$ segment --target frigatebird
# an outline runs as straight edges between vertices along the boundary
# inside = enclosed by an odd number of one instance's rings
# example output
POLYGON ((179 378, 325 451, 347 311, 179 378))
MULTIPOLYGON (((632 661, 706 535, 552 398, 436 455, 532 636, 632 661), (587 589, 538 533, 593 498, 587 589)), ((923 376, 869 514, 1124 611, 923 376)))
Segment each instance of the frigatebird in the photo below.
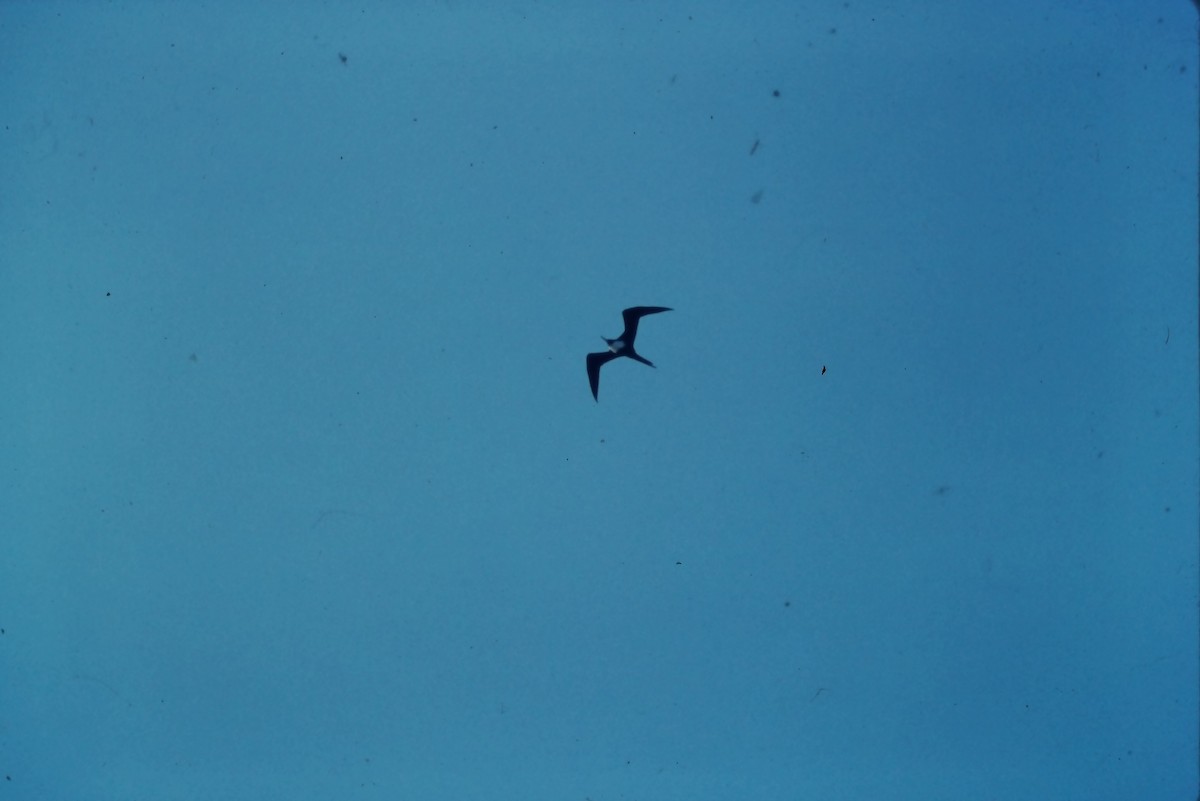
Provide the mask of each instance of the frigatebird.
POLYGON ((608 351, 587 354, 587 370, 594 398, 598 401, 599 373, 602 366, 611 360, 624 356, 652 367, 655 365, 635 352, 634 345, 639 321, 643 316, 673 310, 667 307, 639 306, 625 309, 622 314, 625 326, 621 335, 615 339, 602 338, 608 345, 608 351))

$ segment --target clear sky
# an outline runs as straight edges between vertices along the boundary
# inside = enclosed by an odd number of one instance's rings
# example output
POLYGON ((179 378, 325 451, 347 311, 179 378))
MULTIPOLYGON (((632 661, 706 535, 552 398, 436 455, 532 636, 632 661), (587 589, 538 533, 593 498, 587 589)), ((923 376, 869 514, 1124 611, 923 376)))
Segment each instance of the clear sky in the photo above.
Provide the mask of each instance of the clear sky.
POLYGON ((1197 9, 1192 2, 582 3, 369 2, 359 3, 4 3, 0 23, 0 799, 766 799, 1195 799, 1198 740, 1197 9), (583 359, 621 331, 621 309, 637 304, 675 309, 643 320, 637 347, 658 369, 619 359, 604 368, 599 404, 591 399, 583 359))

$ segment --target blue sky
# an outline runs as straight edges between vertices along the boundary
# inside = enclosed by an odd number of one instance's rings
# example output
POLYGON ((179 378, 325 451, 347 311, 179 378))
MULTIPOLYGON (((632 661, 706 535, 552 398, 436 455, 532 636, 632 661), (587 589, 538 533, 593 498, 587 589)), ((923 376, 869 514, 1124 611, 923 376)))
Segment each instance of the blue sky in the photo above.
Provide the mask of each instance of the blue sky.
POLYGON ((1194 4, 1162 1, 1116 7, 1083 3, 367 4, 213 5, 9 3, 0 14, 0 342, 4 547, 0 579, 0 798, 863 799, 1194 798, 1198 781, 1197 38, 1194 4), (637 347, 658 369, 622 360, 604 367, 599 404, 592 401, 583 363, 634 304, 674 307, 643 322, 637 347))

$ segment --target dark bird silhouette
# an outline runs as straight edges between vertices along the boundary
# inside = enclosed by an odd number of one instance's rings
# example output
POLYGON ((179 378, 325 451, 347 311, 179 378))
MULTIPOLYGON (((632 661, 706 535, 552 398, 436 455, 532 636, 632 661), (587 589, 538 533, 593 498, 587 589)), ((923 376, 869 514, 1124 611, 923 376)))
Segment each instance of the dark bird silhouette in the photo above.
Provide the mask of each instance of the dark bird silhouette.
POLYGON ((673 310, 666 307, 639 306, 626 309, 622 312, 625 328, 621 335, 615 339, 602 338, 608 345, 608 351, 587 354, 587 369, 590 383, 594 398, 598 401, 599 373, 602 366, 611 360, 621 357, 628 357, 651 367, 655 365, 635 352, 634 345, 639 321, 643 316, 673 310))

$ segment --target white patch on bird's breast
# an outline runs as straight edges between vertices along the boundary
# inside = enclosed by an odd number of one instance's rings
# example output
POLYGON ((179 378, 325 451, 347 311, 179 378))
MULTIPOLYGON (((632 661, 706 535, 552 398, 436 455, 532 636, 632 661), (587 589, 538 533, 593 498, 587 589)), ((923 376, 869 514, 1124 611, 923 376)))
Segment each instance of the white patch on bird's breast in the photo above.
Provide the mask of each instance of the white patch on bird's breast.
POLYGON ((609 343, 609 348, 611 352, 616 353, 620 353, 625 347, 625 343, 620 340, 615 340, 609 343))

